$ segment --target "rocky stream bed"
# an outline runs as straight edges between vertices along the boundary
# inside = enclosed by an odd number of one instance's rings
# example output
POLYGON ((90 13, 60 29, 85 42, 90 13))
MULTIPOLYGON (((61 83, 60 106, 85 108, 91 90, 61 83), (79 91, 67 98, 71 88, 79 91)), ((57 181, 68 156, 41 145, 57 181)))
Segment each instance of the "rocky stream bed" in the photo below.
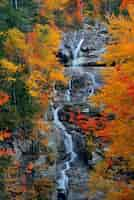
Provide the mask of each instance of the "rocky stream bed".
MULTIPOLYGON (((103 84, 100 75, 100 70, 102 70, 105 65, 102 60, 101 64, 97 61, 100 61, 100 56, 105 50, 105 45, 108 41, 107 30, 103 25, 96 23, 95 27, 86 26, 82 29, 78 31, 70 32, 64 34, 63 39, 59 52, 59 56, 61 60, 66 66, 65 70, 65 74, 69 76, 70 80, 68 85, 65 89, 56 88, 55 96, 53 104, 54 126, 58 130, 58 134, 59 142, 57 145, 57 154, 58 152, 56 167, 56 179, 57 187, 56 185, 57 200, 88 200, 92 199, 89 194, 89 189, 88 184, 90 173, 91 162, 95 164, 101 157, 95 153, 97 152, 92 152, 92 158, 90 161, 88 153, 86 149, 85 137, 81 130, 79 130, 77 126, 71 124, 67 121, 62 118, 67 115, 65 107, 71 107, 71 109, 75 111, 75 107, 80 110, 80 112, 91 115, 90 95, 91 97, 103 84)), ((96 197, 97 199, 101 199, 101 195, 100 197, 96 197)), ((55 133, 57 134, 57 130, 55 133)))

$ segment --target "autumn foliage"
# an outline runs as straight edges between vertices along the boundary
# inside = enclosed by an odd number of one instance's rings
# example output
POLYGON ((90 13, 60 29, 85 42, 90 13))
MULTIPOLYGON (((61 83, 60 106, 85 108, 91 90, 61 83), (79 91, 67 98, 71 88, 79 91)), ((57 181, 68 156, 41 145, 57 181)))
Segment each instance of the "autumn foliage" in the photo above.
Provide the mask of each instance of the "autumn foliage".
POLYGON ((6 94, 6 93, 1 91, 0 94, 0 106, 1 106, 6 103, 8 102, 9 98, 8 94, 6 94))
MULTIPOLYGON (((69 5, 69 0, 59 1, 61 0, 47 1, 41 1, 35 0, 36 4, 33 4, 33 8, 36 5, 36 14, 32 13, 32 24, 28 24, 21 29, 12 21, 6 23, 10 24, 6 29, 6 31, 0 32, 0 43, 2 50, 2 54, 0 50, 0 82, 1 86, 0 95, 0 121, 2 121, 0 129, 0 141, 1 145, 0 152, 0 160, 5 156, 11 156, 12 160, 16 159, 16 155, 14 142, 14 138, 11 138, 12 132, 17 132, 16 140, 25 140, 25 136, 30 143, 37 138, 34 143, 38 143, 46 149, 48 144, 47 134, 49 131, 48 124, 44 122, 43 116, 47 109, 51 100, 53 99, 53 90, 57 82, 61 82, 66 85, 66 80, 64 76, 64 69, 57 58, 57 54, 61 39, 61 32, 55 22, 55 12, 58 10, 64 13, 64 9, 69 5), (44 134, 41 141, 37 136, 41 130, 44 134), (6 131, 10 129, 10 132, 6 131)), ((10 1, 9 5, 7 5, 6 1, 1 1, 0 6, 4 7, 9 6, 9 10, 14 10, 14 17, 18 12, 18 17, 23 6, 30 6, 32 3, 28 1, 23 2, 17 1, 17 6, 14 5, 14 1, 10 1)), ((20 197, 21 199, 22 190, 27 193, 27 179, 23 185, 17 187, 18 191, 21 191, 20 197)), ((29 159, 29 164, 24 166, 23 173, 26 171, 31 173, 33 164, 29 159)), ((21 176, 9 180, 11 183, 21 181, 21 176)), ((11 191, 16 192, 12 184, 10 186, 10 193, 7 189, 9 196, 11 195, 11 191)), ((20 162, 20 167, 16 171, 16 177, 21 166, 20 162)), ((8 179, 5 184, 8 188, 8 179)), ((26 8, 26 14, 30 11, 26 8)), ((35 193, 33 187, 31 192, 35 193)), ((25 17, 21 16, 25 21, 25 17)), ((35 153, 39 153, 37 149, 35 153)))
POLYGON ((123 9, 127 9, 128 5, 133 4, 134 4, 134 0, 122 0, 120 8, 123 9))
MULTIPOLYGON (((100 92, 92 99, 96 104, 98 106, 103 105, 104 109, 103 111, 106 115, 109 113, 114 113, 115 119, 111 121, 107 121, 107 126, 103 129, 108 136, 110 133, 110 144, 105 154, 105 159, 101 163, 96 166, 96 170, 91 179, 90 187, 94 190, 99 189, 104 191, 106 199, 109 200, 113 199, 116 200, 132 200, 134 196, 133 183, 134 161, 133 153, 134 151, 134 141, 133 137, 134 129, 134 110, 133 106, 134 98, 134 67, 133 69, 134 61, 134 50, 134 27, 134 9, 133 5, 128 5, 129 18, 121 16, 117 17, 113 16, 109 18, 109 31, 112 36, 112 40, 107 47, 107 51, 103 57, 108 64, 109 65, 115 61, 115 67, 109 67, 102 73, 104 77, 105 82, 104 86, 100 92)), ((98 135, 100 131, 95 131, 96 135, 98 135)), ((126 0, 122 4, 125 5, 125 4, 126 0)))

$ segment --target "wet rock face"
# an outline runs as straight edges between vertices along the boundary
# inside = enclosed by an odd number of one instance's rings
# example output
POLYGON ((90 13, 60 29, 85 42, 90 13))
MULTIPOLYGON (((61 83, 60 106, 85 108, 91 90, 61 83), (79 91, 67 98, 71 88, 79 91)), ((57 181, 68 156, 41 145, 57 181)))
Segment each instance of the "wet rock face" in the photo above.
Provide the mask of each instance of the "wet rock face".
POLYGON ((56 133, 58 137, 57 154, 57 172, 56 170, 57 175, 56 180, 65 180, 65 177, 63 175, 63 179, 60 178, 63 173, 64 169, 67 169, 67 162, 70 158, 72 154, 70 154, 71 151, 65 151, 73 146, 73 151, 76 154, 76 158, 70 164, 70 168, 66 170, 66 174, 68 178, 68 194, 64 195, 63 191, 58 191, 59 187, 58 186, 57 192, 58 196, 58 200, 67 197, 68 200, 89 200, 89 190, 88 186, 89 178, 89 169, 90 165, 89 160, 95 159, 92 155, 93 148, 87 148, 87 136, 83 132, 81 127, 79 127, 77 123, 73 123, 73 119, 77 119, 78 112, 79 113, 85 114, 89 117, 96 116, 100 111, 95 109, 90 105, 89 96, 91 96, 97 92, 103 84, 103 81, 100 76, 100 71, 103 67, 98 67, 97 61, 100 60, 100 56, 105 50, 105 45, 108 39, 108 34, 106 29, 103 25, 97 24, 95 26, 89 27, 84 27, 83 29, 72 32, 65 33, 63 36, 63 40, 60 47, 59 54, 58 55, 67 68, 65 70, 65 75, 70 77, 70 81, 66 87, 59 86, 55 87, 55 91, 54 104, 55 108, 59 106, 63 108, 59 110, 58 120, 62 123, 67 133, 66 135, 61 125, 59 130, 60 134, 56 133), (71 138, 72 145, 69 145, 70 141, 66 138, 71 138), (71 116, 70 113, 74 113, 71 116))
POLYGON ((84 135, 83 135, 79 132, 74 132, 74 130, 71 134, 73 135, 73 139, 75 147, 75 151, 77 154, 78 156, 79 154, 79 158, 82 162, 83 160, 83 163, 88 164, 88 152, 86 150, 86 141, 84 135))
POLYGON ((82 29, 78 31, 70 32, 64 34, 63 36, 63 40, 60 47, 58 56, 59 56, 61 61, 67 66, 73 65, 72 64, 72 59, 74 62, 75 53, 74 53, 81 39, 83 39, 78 55, 77 62, 79 66, 85 66, 96 65, 98 60, 100 60, 100 56, 105 50, 105 44, 106 44, 108 40, 108 36, 107 29, 101 24, 96 24, 96 25, 89 28, 87 27, 82 29))

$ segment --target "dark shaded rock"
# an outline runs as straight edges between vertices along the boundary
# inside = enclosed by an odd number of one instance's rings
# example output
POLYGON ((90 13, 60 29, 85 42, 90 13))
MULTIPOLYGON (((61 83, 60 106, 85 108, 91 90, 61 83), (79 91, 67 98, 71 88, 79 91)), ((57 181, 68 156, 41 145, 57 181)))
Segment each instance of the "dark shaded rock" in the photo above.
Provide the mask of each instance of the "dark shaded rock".
POLYGON ((57 200, 67 200, 67 194, 63 191, 62 190, 58 190, 57 193, 57 200))

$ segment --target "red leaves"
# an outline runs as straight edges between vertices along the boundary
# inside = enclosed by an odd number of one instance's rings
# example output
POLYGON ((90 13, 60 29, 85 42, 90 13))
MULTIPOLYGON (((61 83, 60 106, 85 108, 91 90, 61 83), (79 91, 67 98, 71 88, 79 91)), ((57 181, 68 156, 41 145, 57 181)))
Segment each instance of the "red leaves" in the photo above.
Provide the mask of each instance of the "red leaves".
POLYGON ((9 96, 7 95, 8 94, 2 91, 0 91, 0 106, 1 106, 6 103, 8 102, 9 98, 9 96))
POLYGON ((88 120, 87 116, 83 114, 80 113, 76 116, 76 120, 88 120))
POLYGON ((134 83, 133 83, 129 85, 127 89, 128 93, 128 95, 134 98, 134 83))
POLYGON ((96 127, 97 125, 97 123, 95 119, 91 118, 89 119, 88 120, 88 124, 92 127, 96 127))
MULTIPOLYGON (((87 134, 91 131, 94 131, 100 129, 102 130, 105 126, 106 121, 107 119, 105 118, 108 118, 103 116, 101 117, 100 118, 87 116, 87 115, 82 113, 79 111, 76 113, 75 113, 71 111, 69 114, 69 122, 72 123, 78 127, 86 134, 87 134)), ((103 136, 105 135, 105 136, 108 134, 103 134, 105 133, 101 134, 99 134, 99 136, 103 136)), ((99 132, 101 133, 101 131, 99 132)))
POLYGON ((0 149, 0 156, 14 155, 15 153, 12 149, 8 149, 4 148, 2 149, 0 149))
POLYGON ((108 168, 108 169, 112 168, 113 163, 112 158, 110 158, 107 160, 108 168))
POLYGON ((129 81, 129 77, 123 73, 121 73, 119 79, 120 81, 124 82, 125 80, 125 82, 129 81))
POLYGON ((72 112, 70 112, 70 116, 69 120, 72 124, 74 122, 75 118, 75 114, 72 112))
POLYGON ((74 124, 75 124, 79 127, 85 132, 86 132, 90 130, 95 128, 96 126, 96 120, 92 118, 90 118, 87 116, 81 113, 79 113, 76 117, 75 122, 74 120, 74 124))

